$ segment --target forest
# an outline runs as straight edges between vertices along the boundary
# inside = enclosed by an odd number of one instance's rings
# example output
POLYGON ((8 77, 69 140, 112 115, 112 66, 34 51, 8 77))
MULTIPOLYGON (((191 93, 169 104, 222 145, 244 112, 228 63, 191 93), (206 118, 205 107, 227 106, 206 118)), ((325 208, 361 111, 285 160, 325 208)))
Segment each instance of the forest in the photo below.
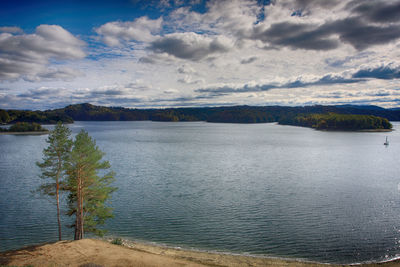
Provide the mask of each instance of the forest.
POLYGON ((0 128, 0 132, 47 132, 48 130, 44 128, 39 124, 34 122, 33 123, 25 122, 17 122, 9 127, 8 129, 6 128, 0 128))
POLYGON ((298 107, 276 106, 241 106, 219 107, 177 108, 153 109, 135 109, 119 107, 112 107, 98 106, 85 103, 81 104, 70 105, 64 108, 42 111, 10 110, 0 110, 0 123, 33 122, 44 124, 53 124, 59 121, 66 123, 71 123, 74 121, 141 121, 145 120, 156 121, 199 121, 231 123, 254 123, 277 122, 284 124, 294 123, 293 121, 297 116, 311 114, 327 114, 331 113, 340 114, 365 115, 371 115, 384 118, 391 121, 400 121, 400 109, 386 109, 375 106, 359 106, 353 105, 331 106, 325 106, 319 105, 298 107))
POLYGON ((33 122, 43 124, 55 124, 59 121, 66 123, 73 123, 74 120, 69 116, 58 111, 53 110, 41 111, 17 110, 6 110, 0 109, 0 124, 14 123, 21 122, 33 122))
POLYGON ((278 124, 300 126, 314 128, 320 130, 339 130, 352 131, 374 129, 392 129, 392 124, 385 118, 379 117, 371 115, 361 115, 343 114, 330 113, 326 114, 314 114, 298 115, 293 117, 282 119, 278 124))

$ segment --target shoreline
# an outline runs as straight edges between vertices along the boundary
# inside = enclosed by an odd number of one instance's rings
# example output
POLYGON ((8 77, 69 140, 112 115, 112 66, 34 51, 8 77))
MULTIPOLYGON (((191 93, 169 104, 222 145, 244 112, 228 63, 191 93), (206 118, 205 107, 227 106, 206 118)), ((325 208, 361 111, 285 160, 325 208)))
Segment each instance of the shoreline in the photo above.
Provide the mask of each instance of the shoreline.
POLYGON ((122 245, 117 245, 109 243, 114 239, 109 237, 104 239, 84 239, 76 241, 62 241, 26 247, 15 250, 0 252, 0 265, 22 266, 22 265, 45 266, 80 266, 86 264, 96 264, 100 266, 201 266, 290 266, 309 267, 344 266, 383 266, 388 267, 400 265, 400 259, 395 259, 383 262, 356 263, 350 264, 338 264, 322 263, 298 259, 283 258, 275 257, 237 254, 220 252, 204 251, 185 249, 178 247, 170 247, 152 243, 139 242, 122 239, 122 245))
POLYGON ((39 132, 0 132, 0 135, 42 135, 49 134, 49 131, 43 131, 39 132))
MULTIPOLYGON (((130 248, 139 248, 145 250, 175 251, 175 253, 182 253, 180 254, 191 253, 206 254, 218 256, 237 257, 242 257, 258 259, 262 259, 292 262, 310 264, 334 265, 338 264, 320 262, 299 258, 282 257, 269 255, 258 255, 247 253, 237 253, 225 251, 210 250, 204 249, 200 249, 189 247, 183 247, 170 245, 162 243, 158 243, 149 241, 137 240, 122 239, 122 246, 130 248)), ((111 243, 115 238, 108 237, 106 238, 92 238, 94 239, 104 241, 111 243)))
POLYGON ((390 129, 381 129, 383 128, 375 129, 362 129, 354 130, 336 129, 319 129, 312 127, 299 125, 289 124, 281 124, 278 122, 273 122, 277 125, 284 126, 299 127, 311 129, 316 131, 327 132, 347 132, 351 133, 362 132, 391 132, 396 130, 392 128, 390 129))
MULTIPOLYGON (((393 263, 396 266, 400 266, 400 255, 397 257, 379 261, 371 261, 348 263, 336 263, 322 262, 299 258, 295 258, 280 256, 276 256, 265 254, 257 254, 223 251, 200 249, 189 247, 183 247, 141 240, 133 240, 120 238, 122 241, 122 246, 130 248, 139 248, 145 250, 168 251, 174 251, 183 254, 190 253, 212 255, 224 257, 236 257, 241 258, 241 257, 253 259, 266 260, 289 263, 289 266, 300 264, 307 266, 392 266, 393 263)), ((97 240, 105 241, 111 243, 116 237, 106 237, 102 238, 93 238, 97 240)))
MULTIPOLYGON (((358 133, 363 133, 363 132, 367 133, 384 132, 391 132, 395 130, 393 129, 371 129, 353 130, 334 130, 320 129, 310 128, 317 131, 328 132, 341 132, 358 133)), ((308 128, 307 126, 306 128, 308 128)))
POLYGON ((367 129, 363 130, 358 130, 361 132, 391 132, 396 130, 393 129, 367 129))

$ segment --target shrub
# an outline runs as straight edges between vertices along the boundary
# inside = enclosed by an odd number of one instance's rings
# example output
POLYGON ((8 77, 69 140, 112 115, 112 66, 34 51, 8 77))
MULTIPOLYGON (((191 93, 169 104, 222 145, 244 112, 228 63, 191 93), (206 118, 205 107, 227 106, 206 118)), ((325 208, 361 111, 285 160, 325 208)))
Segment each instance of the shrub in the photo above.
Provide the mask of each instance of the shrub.
POLYGON ((112 240, 111 243, 117 245, 122 245, 122 243, 123 243, 121 238, 116 238, 112 240))

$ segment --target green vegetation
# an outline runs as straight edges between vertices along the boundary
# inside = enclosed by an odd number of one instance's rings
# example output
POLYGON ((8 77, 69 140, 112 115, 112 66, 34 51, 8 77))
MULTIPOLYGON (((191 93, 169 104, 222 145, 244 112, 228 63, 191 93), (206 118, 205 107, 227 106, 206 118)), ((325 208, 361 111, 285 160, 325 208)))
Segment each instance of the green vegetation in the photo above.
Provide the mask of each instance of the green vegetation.
POLYGON ((208 118, 208 122, 243 123, 264 123, 277 121, 274 115, 255 109, 256 110, 248 109, 241 109, 239 110, 228 110, 215 113, 208 118))
POLYGON ((42 170, 41 178, 52 180, 49 182, 45 182, 39 186, 37 191, 44 195, 55 197, 57 206, 57 213, 59 232, 59 238, 61 241, 61 226, 59 196, 61 191, 65 191, 69 193, 68 198, 69 209, 67 213, 70 216, 75 216, 75 222, 72 226, 75 230, 74 240, 78 240, 84 238, 84 233, 89 232, 102 236, 106 231, 97 227, 104 224, 107 219, 112 217, 112 209, 105 204, 112 194, 117 188, 110 186, 114 179, 114 172, 109 172, 103 176, 99 175, 99 171, 103 171, 109 169, 110 165, 108 161, 101 161, 104 154, 96 145, 95 141, 83 130, 76 136, 74 142, 69 138, 70 134, 70 130, 59 122, 47 138, 48 147, 43 150, 43 162, 36 163, 42 170))
POLYGON ((66 165, 69 159, 69 155, 72 147, 72 142, 69 138, 71 131, 60 122, 59 122, 50 133, 46 141, 48 143, 48 147, 43 150, 43 162, 36 162, 37 166, 41 168, 41 178, 46 179, 50 179, 52 181, 41 184, 38 190, 40 194, 55 197, 57 209, 58 230, 60 242, 62 239, 60 212, 60 204, 59 200, 60 190, 66 189, 64 180, 66 165))
POLYGON ((10 121, 10 117, 7 111, 3 110, 0 109, 0 122, 1 124, 5 124, 9 122, 10 121))
POLYGON ((13 110, 0 110, 0 122, 1 124, 21 122, 33 122, 43 124, 55 124, 59 121, 66 123, 73 123, 73 119, 65 114, 58 112, 54 110, 42 111, 35 111, 13 110))
POLYGON ((106 230, 96 227, 105 223, 105 220, 112 217, 112 209, 104 204, 106 201, 117 188, 109 186, 114 180, 114 172, 109 172, 102 176, 99 175, 99 171, 103 171, 109 169, 110 165, 108 161, 101 161, 104 154, 96 145, 96 142, 90 137, 86 131, 82 130, 75 138, 67 165, 67 171, 68 179, 67 179, 69 195, 68 199, 69 203, 69 208, 68 215, 75 215, 75 222, 73 226, 75 230, 74 240, 78 240, 84 238, 84 232, 91 232, 102 237, 106 230))
POLYGON ((387 119, 370 115, 357 115, 341 114, 329 113, 327 114, 314 114, 298 115, 291 117, 287 117, 279 121, 280 124, 300 126, 309 127, 314 128, 320 130, 346 130, 351 131, 377 129, 391 129, 392 125, 387 119))
POLYGON ((9 132, 34 132, 47 131, 47 129, 42 128, 41 124, 35 123, 20 122, 13 125, 9 128, 9 132))
POLYGON ((317 105, 313 106, 295 107, 269 106, 242 106, 220 107, 180 108, 154 109, 134 109, 119 107, 111 107, 97 106, 86 103, 82 104, 70 105, 64 108, 44 111, 34 111, 0 110, 0 123, 30 122, 43 123, 54 123, 58 121, 65 123, 71 123, 74 121, 142 121, 146 120, 155 121, 202 121, 224 123, 255 123, 276 122, 283 123, 292 121, 294 117, 313 114, 327 114, 329 113, 355 115, 371 115, 384 118, 393 121, 400 121, 400 109, 386 109, 375 106, 353 106, 349 105, 339 106, 325 106, 317 105))
POLYGON ((387 118, 389 120, 400 120, 400 110, 393 110, 385 109, 373 106, 316 106, 294 107, 270 106, 259 107, 253 106, 212 107, 190 108, 147 109, 131 109, 119 107, 104 107, 87 104, 83 104, 71 105, 64 108, 52 111, 58 114, 63 114, 77 121, 136 121, 148 120, 155 121, 200 121, 215 122, 238 123, 254 123, 277 122, 301 114, 325 114, 329 113, 346 114, 371 115, 387 118))
POLYGON ((42 127, 40 124, 36 123, 19 122, 15 124, 14 124, 7 129, 3 128, 0 128, 0 132, 47 132, 48 130, 42 127))
POLYGON ((117 245, 122 245, 123 243, 121 238, 116 238, 112 240, 111 243, 117 245))

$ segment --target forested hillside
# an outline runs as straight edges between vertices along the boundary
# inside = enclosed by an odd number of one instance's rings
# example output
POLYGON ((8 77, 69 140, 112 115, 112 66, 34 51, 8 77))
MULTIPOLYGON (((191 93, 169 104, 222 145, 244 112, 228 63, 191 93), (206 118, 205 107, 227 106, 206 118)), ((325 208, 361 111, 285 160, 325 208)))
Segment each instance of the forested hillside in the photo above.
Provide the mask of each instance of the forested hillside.
POLYGON ((61 121, 65 123, 70 123, 74 121, 140 121, 144 120, 159 121, 197 121, 239 123, 290 122, 299 115, 314 114, 326 114, 330 113, 341 114, 366 115, 372 115, 384 118, 390 121, 400 121, 400 110, 396 109, 386 109, 375 106, 323 106, 319 105, 315 106, 295 107, 271 106, 243 106, 221 107, 179 108, 155 109, 132 109, 120 107, 111 107, 97 106, 86 103, 82 104, 70 105, 64 108, 52 110, 40 111, 0 110, 0 123, 31 122, 35 122, 43 124, 48 123, 52 124, 61 121))

